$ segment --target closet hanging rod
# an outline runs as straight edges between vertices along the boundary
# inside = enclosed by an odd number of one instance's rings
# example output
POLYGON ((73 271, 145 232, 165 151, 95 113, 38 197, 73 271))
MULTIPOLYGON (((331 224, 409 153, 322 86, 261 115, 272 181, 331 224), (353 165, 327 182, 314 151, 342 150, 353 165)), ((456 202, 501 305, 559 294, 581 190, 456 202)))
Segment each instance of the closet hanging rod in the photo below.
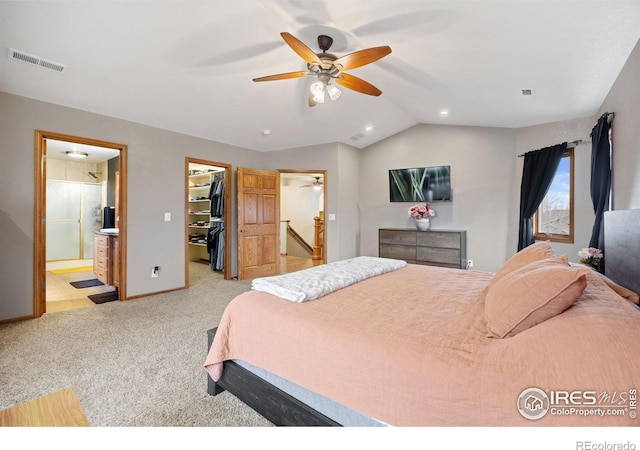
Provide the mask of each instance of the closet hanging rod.
MULTIPOLYGON (((574 148, 581 144, 583 141, 582 139, 578 139, 567 143, 567 148, 574 148)), ((519 154, 518 157, 522 157, 526 155, 524 154, 519 154)))

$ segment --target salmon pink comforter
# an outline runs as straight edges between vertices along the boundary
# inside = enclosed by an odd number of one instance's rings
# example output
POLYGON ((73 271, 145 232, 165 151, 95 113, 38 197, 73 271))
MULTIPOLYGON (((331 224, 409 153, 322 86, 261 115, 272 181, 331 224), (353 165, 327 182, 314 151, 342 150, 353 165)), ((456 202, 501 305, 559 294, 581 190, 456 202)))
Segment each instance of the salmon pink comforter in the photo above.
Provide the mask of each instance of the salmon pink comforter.
POLYGON ((241 294, 230 303, 224 313, 204 366, 214 380, 220 377, 223 360, 239 359, 264 369, 360 412, 394 426, 550 426, 635 426, 639 424, 633 399, 640 383, 640 309, 614 292, 599 276, 588 276, 588 285, 579 301, 563 313, 507 339, 488 338, 483 312, 486 288, 494 274, 426 266, 409 265, 401 269, 371 278, 312 301, 298 304, 263 292, 252 291, 241 294), (521 414, 518 407, 520 394, 538 388, 536 401, 545 394, 549 400, 544 416, 534 420, 521 414))

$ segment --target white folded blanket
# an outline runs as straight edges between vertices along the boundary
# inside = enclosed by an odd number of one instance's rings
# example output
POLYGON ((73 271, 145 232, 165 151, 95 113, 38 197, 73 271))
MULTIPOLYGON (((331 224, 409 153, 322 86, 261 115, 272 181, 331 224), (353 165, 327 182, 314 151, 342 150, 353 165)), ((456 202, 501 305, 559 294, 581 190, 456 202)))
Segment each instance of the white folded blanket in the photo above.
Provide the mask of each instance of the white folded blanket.
POLYGON ((311 268, 283 275, 257 278, 252 281, 252 289, 269 293, 294 302, 303 302, 316 299, 337 290, 371 277, 379 275, 402 268, 408 264, 404 261, 386 258, 362 256, 355 258, 328 263, 311 268))

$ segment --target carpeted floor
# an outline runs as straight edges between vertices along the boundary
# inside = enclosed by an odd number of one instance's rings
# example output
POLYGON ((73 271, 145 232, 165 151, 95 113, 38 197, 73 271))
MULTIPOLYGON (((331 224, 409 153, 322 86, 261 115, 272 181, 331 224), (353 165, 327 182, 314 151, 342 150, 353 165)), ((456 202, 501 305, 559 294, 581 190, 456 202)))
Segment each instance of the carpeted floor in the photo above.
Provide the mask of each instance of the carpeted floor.
POLYGON ((207 265, 194 263, 189 289, 123 302, 116 301, 93 307, 46 314, 38 319, 0 325, 0 410, 70 386, 74 391, 92 427, 150 427, 271 426, 269 422, 227 392, 212 398, 206 392, 206 373, 203 368, 207 347, 206 330, 217 325, 227 303, 238 294, 251 288, 249 282, 224 280, 220 274, 210 271, 207 265))

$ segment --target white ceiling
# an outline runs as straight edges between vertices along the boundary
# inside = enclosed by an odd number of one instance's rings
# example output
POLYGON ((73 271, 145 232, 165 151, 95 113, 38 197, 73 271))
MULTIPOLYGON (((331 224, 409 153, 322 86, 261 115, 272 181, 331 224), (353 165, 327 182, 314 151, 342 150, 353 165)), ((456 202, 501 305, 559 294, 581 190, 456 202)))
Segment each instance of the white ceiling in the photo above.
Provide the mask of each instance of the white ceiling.
POLYGON ((187 1, 0 1, 0 90, 7 92, 260 151, 267 151, 327 143, 340 142, 362 148, 419 123, 506 127, 519 127, 595 115, 640 36, 640 0, 629 1, 414 1, 392 0, 347 1, 243 0, 187 1), (341 98, 309 109, 306 93, 313 77, 257 83, 251 81, 255 77, 307 69, 305 63, 279 36, 286 30, 317 52, 317 35, 328 34, 335 40, 330 52, 338 56, 369 47, 389 45, 393 53, 379 61, 347 72, 373 84, 383 92, 379 98, 344 89, 341 98), (10 48, 67 66, 62 74, 7 57, 10 48), (533 89, 533 96, 522 97, 521 89, 533 89))
POLYGON ((46 152, 47 158, 52 159, 89 163, 99 163, 119 156, 120 154, 119 150, 69 142, 50 139, 47 139, 46 146, 46 152), (87 157, 79 159, 69 157, 67 152, 82 153, 87 154, 87 157))

